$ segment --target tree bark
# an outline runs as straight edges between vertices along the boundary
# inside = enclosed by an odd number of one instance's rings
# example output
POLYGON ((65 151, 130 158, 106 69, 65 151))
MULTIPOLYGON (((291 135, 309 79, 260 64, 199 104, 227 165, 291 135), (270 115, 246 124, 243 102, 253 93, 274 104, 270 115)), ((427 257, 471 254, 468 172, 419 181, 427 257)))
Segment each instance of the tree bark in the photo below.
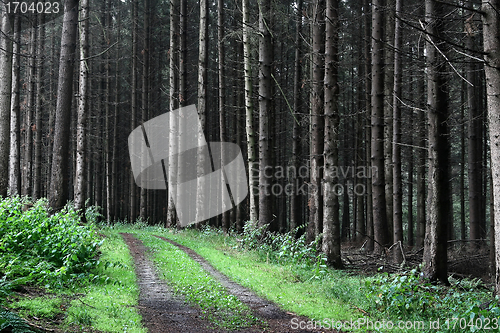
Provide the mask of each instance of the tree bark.
MULTIPOLYGON (((476 240, 481 238, 486 232, 481 230, 483 185, 482 181, 482 135, 481 130, 482 122, 478 96, 477 80, 476 79, 478 68, 477 64, 473 61, 469 59, 466 77, 471 84, 467 84, 468 133, 468 190, 470 235, 470 240, 476 240)), ((469 21, 473 19, 473 15, 465 21, 466 40, 465 45, 468 50, 475 50, 474 36, 474 32, 469 21)), ((466 3, 467 8, 473 8, 472 0, 466 3)), ((474 246, 478 246, 478 243, 470 242, 474 246)))
POLYGON ((30 37, 29 50, 30 56, 28 62, 28 67, 27 71, 28 76, 26 102, 27 103, 24 123, 25 139, 24 146, 25 144, 23 167, 24 178, 22 187, 23 195, 31 196, 33 187, 33 131, 34 127, 33 118, 35 92, 36 58, 36 26, 35 22, 30 21, 30 37))
MULTIPOLYGON (((132 65, 131 72, 131 111, 130 109, 131 117, 131 132, 135 129, 137 121, 136 119, 137 115, 137 80, 138 82, 137 73, 138 69, 137 62, 138 25, 138 0, 132 0, 132 53, 131 58, 132 65)), ((137 200, 136 195, 138 191, 136 183, 131 172, 130 185, 130 213, 129 217, 131 222, 135 221, 137 217, 137 200)))
POLYGON ((86 176, 86 130, 87 122, 88 100, 88 88, 89 64, 88 60, 84 60, 89 56, 89 0, 82 0, 81 6, 80 47, 79 100, 78 98, 77 124, 76 173, 74 191, 74 202, 76 210, 80 210, 85 208, 85 198, 87 181, 86 176))
MULTIPOLYGON (((395 11, 396 15, 395 21, 394 40, 394 73, 393 106, 393 138, 392 142, 393 192, 393 242, 403 242, 403 223, 402 216, 403 212, 402 203, 402 186, 401 163, 401 104, 400 102, 402 94, 402 62, 401 64, 402 42, 401 22, 400 15, 402 15, 403 0, 396 0, 396 7, 395 11)), ((394 259, 397 264, 403 260, 401 251, 397 250, 394 253, 394 259)))
POLYGON ((339 92, 338 79, 339 55, 338 57, 339 41, 339 0, 327 0, 325 20, 326 24, 324 89, 325 131, 324 146, 324 191, 323 236, 322 249, 326 256, 328 265, 338 268, 342 267, 341 254, 341 243, 338 196, 335 189, 336 182, 334 172, 338 164, 338 137, 339 117, 338 96, 339 92))
POLYGON ((20 82, 21 78, 20 65, 21 29, 21 19, 19 15, 14 16, 14 36, 12 70, 12 86, 11 109, 10 138, 9 175, 9 187, 10 195, 17 195, 21 193, 20 147, 20 82))
MULTIPOLYGON (((500 10, 500 5, 498 0, 482 0, 483 22, 483 34, 485 58, 485 69, 489 134, 491 157, 491 166, 493 189, 494 210, 492 223, 494 223, 494 228, 495 232, 500 230, 500 70, 500 44, 498 11, 500 10)), ((495 241, 495 259, 496 263, 495 272, 495 294, 500 296, 500 238, 496 234, 495 241)))
POLYGON ((371 136, 372 182, 373 225, 375 242, 374 247, 375 253, 381 253, 383 249, 387 244, 388 236, 386 207, 385 184, 384 145, 384 80, 383 69, 384 65, 383 52, 383 25, 384 17, 382 0, 372 0, 372 75, 371 98, 372 109, 371 112, 371 136))
MULTIPOLYGON (((418 111, 417 121, 418 123, 418 137, 417 166, 417 203, 416 240, 416 248, 422 248, 424 244, 426 225, 426 160, 427 156, 426 141, 426 126, 425 113, 421 111, 418 111)), ((418 96, 425 96, 424 80, 420 80, 418 83, 418 96)))
POLYGON ((423 260, 424 265, 423 276, 431 281, 438 280, 448 284, 447 269, 447 252, 448 226, 450 219, 451 192, 449 182, 450 178, 448 169, 450 149, 448 139, 449 133, 447 123, 449 114, 445 72, 446 64, 441 54, 444 50, 443 42, 439 39, 440 33, 444 29, 443 16, 443 4, 433 0, 426 0, 425 4, 426 36, 426 43, 427 105, 429 128, 428 132, 429 148, 429 170, 427 220, 423 260))
POLYGON ((0 20, 0 27, 1 31, 0 42, 0 197, 6 197, 8 192, 9 180, 8 170, 9 164, 10 140, 10 128, 12 81, 12 28, 9 15, 6 12, 5 4, 2 9, 0 20))
MULTIPOLYGON (((204 133, 206 133, 207 107, 207 83, 208 45, 208 4, 207 0, 199 0, 200 12, 199 46, 198 63, 198 100, 197 104, 200 123, 204 133)), ((197 173, 198 171, 198 188, 202 190, 198 192, 197 201, 197 220, 199 221, 203 220, 199 217, 206 211, 207 199, 204 194, 205 193, 206 181, 205 177, 200 177, 208 172, 205 167, 206 161, 211 158, 208 154, 208 151, 204 145, 205 138, 203 136, 199 136, 198 149, 199 147, 197 173)))
POLYGON ((325 37, 325 19, 324 15, 325 7, 325 0, 316 0, 313 2, 312 53, 312 64, 313 68, 312 72, 311 105, 311 136, 310 177, 309 222, 307 233, 307 241, 311 243, 323 230, 323 213, 322 180, 323 176, 321 167, 324 163, 323 159, 324 147, 324 75, 325 71, 324 67, 325 37))
POLYGON ((384 48, 384 64, 383 68, 384 82, 384 137, 385 191, 386 200, 387 236, 387 243, 392 245, 395 241, 393 235, 394 227, 393 214, 394 216, 393 197, 393 159, 392 155, 393 151, 393 113, 394 107, 393 103, 394 93, 394 65, 395 49, 389 45, 395 42, 395 17, 394 9, 397 0, 385 0, 384 15, 384 39, 388 46, 384 48))
MULTIPOLYGON (((364 117, 364 123, 365 131, 364 136, 365 138, 366 152, 365 156, 366 160, 365 168, 370 168, 372 163, 371 158, 371 130, 370 126, 372 109, 371 102, 371 43, 371 8, 369 0, 363 0, 363 33, 364 37, 363 48, 363 55, 365 67, 365 85, 365 108, 367 116, 364 117)), ((373 196, 372 179, 365 179, 366 193, 367 191, 366 202, 366 230, 367 242, 366 249, 370 252, 374 250, 374 236, 373 213, 373 196)))
MULTIPOLYGON (((176 110, 179 106, 178 102, 179 84, 178 76, 179 42, 179 0, 172 0, 170 3, 170 35, 169 66, 169 111, 171 112, 176 110)), ((174 199, 177 194, 173 191, 173 187, 169 187, 168 192, 167 223, 166 221, 167 226, 174 227, 176 224, 176 212, 174 204, 174 199)), ((176 150, 176 144, 177 138, 175 137, 176 127, 176 122, 174 117, 170 117, 172 128, 170 132, 169 149, 171 155, 173 155, 176 150)), ((176 178, 176 167, 177 165, 175 159, 171 159, 168 163, 168 183, 171 184, 172 180, 176 178)))
POLYGON ((302 208, 301 199, 303 199, 299 192, 300 184, 302 183, 302 179, 298 171, 300 170, 300 159, 302 154, 301 143, 301 122, 299 121, 301 105, 301 98, 300 87, 302 71, 301 59, 302 55, 302 41, 301 37, 302 23, 302 12, 303 0, 299 0, 297 3, 296 22, 295 43, 294 76, 294 96, 293 103, 294 114, 292 134, 293 143, 292 150, 292 165, 294 169, 293 176, 291 180, 292 188, 290 199, 290 228, 292 232, 303 223, 302 220, 302 208))
MULTIPOLYGON (((225 54, 224 39, 225 35, 224 26, 224 0, 217 0, 218 10, 218 50, 219 90, 218 88, 219 106, 220 139, 221 143, 227 141, 226 109, 225 86, 225 54)), ((228 210, 222 214, 222 226, 225 233, 228 233, 230 226, 230 211, 228 210)), ((224 145, 221 145, 221 166, 227 165, 225 156, 224 145)), ((222 187, 223 189, 226 187, 225 182, 222 187)))
POLYGON ((78 20, 78 0, 66 0, 64 4, 64 12, 61 45, 61 50, 57 94, 56 115, 51 179, 49 195, 49 204, 55 210, 61 209, 66 203, 68 199, 67 192, 69 177, 67 170, 69 158, 68 154, 69 144, 69 131, 72 99, 73 77, 76 43, 76 36, 78 20))
POLYGON ((42 78, 44 66, 43 68, 45 53, 45 39, 44 41, 45 33, 45 16, 42 14, 37 14, 37 28, 36 55, 35 59, 36 63, 36 86, 35 93, 36 91, 35 100, 35 121, 34 125, 35 139, 34 143, 33 188, 33 198, 36 199, 42 197, 42 186, 43 184, 42 173, 42 117, 43 87, 42 78))
MULTIPOLYGON (((143 57, 142 60, 142 93, 141 122, 142 124, 148 120, 149 84, 150 75, 149 74, 149 67, 150 47, 149 43, 150 17, 150 0, 144 0, 144 9, 143 44, 143 48, 141 52, 143 57)), ((140 216, 143 221, 147 220, 147 190, 143 187, 141 187, 140 192, 140 216)))
POLYGON ((274 182, 274 150, 272 145, 274 128, 273 127, 272 94, 272 64, 273 60, 272 49, 272 38, 270 29, 271 19, 271 0, 259 0, 259 30, 260 34, 259 41, 259 226, 267 226, 268 230, 277 231, 276 225, 276 220, 273 216, 273 203, 272 186, 274 182))
POLYGON ((253 119, 254 110, 253 99, 253 85, 251 48, 250 35, 252 29, 250 19, 250 0, 242 0, 243 24, 243 48, 245 89, 245 103, 246 125, 247 149, 249 184, 249 218, 252 223, 257 223, 258 217, 258 209, 257 204, 258 200, 259 174, 258 175, 257 153, 255 140, 255 131, 253 119))

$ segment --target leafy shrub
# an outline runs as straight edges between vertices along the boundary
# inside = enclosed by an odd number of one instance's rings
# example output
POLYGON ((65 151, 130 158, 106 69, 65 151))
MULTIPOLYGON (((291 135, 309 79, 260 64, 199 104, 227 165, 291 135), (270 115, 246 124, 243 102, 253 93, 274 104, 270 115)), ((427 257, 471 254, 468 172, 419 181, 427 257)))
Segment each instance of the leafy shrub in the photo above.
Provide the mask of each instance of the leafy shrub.
POLYGON ((101 243, 92 224, 80 226, 77 212, 69 205, 56 214, 50 215, 46 199, 41 199, 32 204, 26 197, 11 197, 0 200, 0 274, 10 280, 19 277, 27 277, 34 282, 60 285, 71 280, 92 277, 90 271, 98 265, 98 249, 101 243))
POLYGON ((318 268, 323 267, 324 257, 316 251, 322 235, 318 236, 314 242, 307 243, 305 233, 297 239, 295 236, 299 228, 286 233, 272 233, 265 230, 267 226, 258 227, 253 223, 249 222, 245 224, 241 243, 241 247, 253 250, 257 250, 266 255, 268 259, 281 263, 302 264, 306 266, 314 265, 318 268))
POLYGON ((370 302, 372 311, 386 314, 393 318, 401 318, 425 321, 435 320, 437 318, 447 318, 449 323, 441 326, 448 332, 457 332, 466 330, 473 332, 481 330, 481 325, 497 322, 500 312, 498 301, 490 302, 492 293, 478 288, 478 283, 475 288, 464 288, 464 285, 471 285, 470 280, 458 280, 450 279, 451 287, 428 283, 420 279, 417 268, 408 272, 390 275, 386 273, 373 279, 366 281, 367 295, 370 302))
POLYGON ((33 331, 27 323, 15 313, 6 310, 0 309, 0 332, 4 332, 4 330, 9 332, 16 333, 33 333, 33 331))

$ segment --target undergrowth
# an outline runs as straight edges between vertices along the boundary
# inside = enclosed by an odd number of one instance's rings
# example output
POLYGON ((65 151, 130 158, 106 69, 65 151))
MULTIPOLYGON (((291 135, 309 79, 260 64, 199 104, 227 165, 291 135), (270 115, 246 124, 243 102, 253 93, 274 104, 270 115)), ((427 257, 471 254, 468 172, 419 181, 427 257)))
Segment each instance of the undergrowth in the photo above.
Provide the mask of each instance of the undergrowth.
POLYGON ((403 318, 407 320, 420 321, 426 324, 439 319, 441 332, 460 332, 467 331, 471 332, 482 331, 500 330, 500 308, 497 299, 492 298, 492 292, 478 280, 458 280, 450 277, 450 287, 426 282, 422 280, 418 273, 418 268, 413 270, 397 274, 390 275, 386 273, 378 276, 374 279, 366 281, 367 295, 371 305, 371 311, 382 312, 392 318, 403 318))
POLYGON ((353 319, 355 324, 351 329, 364 331, 425 332, 483 332, 500 331, 500 311, 499 300, 492 297, 492 290, 478 280, 449 278, 451 286, 437 285, 425 282, 420 277, 417 269, 391 274, 384 273, 368 277, 357 274, 356 271, 341 271, 328 268, 323 264, 321 255, 317 254, 317 241, 306 245, 304 235, 295 240, 294 233, 276 234, 266 232, 264 228, 257 228, 247 224, 244 234, 232 234, 229 238, 217 229, 206 227, 200 231, 190 230, 165 232, 164 235, 195 250, 206 258, 217 268, 227 275, 282 305, 288 310, 319 320, 331 318, 342 323, 353 319), (379 329, 368 325, 368 323, 380 324, 385 321, 394 323, 394 327, 390 329, 386 326, 379 329), (413 327, 397 327, 399 323, 405 325, 411 323, 413 327))
POLYGON ((24 319, 37 318, 47 325, 61 325, 65 332, 83 331, 91 328, 109 332, 144 332, 136 308, 138 293, 134 275, 129 266, 130 258, 127 248, 120 237, 111 235, 104 239, 98 233, 95 225, 100 216, 100 207, 88 207, 85 212, 87 224, 82 225, 77 211, 69 204, 59 212, 51 212, 45 198, 34 202, 26 197, 15 197, 0 199, 0 306, 0 331, 25 332, 38 331, 24 319), (23 286, 32 287, 41 296, 34 297, 12 292, 22 290, 23 286), (60 303, 62 299, 71 300, 60 303))
MULTIPOLYGON (((314 278, 318 279, 322 275, 326 272, 326 258, 324 254, 318 250, 319 245, 322 238, 322 233, 313 242, 307 242, 305 232, 299 237, 295 237, 302 227, 299 227, 289 232, 285 233, 270 232, 266 230, 265 226, 259 227, 249 222, 245 224, 243 234, 235 237, 241 237, 239 248, 243 249, 256 251, 260 255, 261 259, 265 259, 266 261, 284 265, 292 265, 297 266, 303 269, 310 269, 314 274, 314 278)), ((208 226, 205 229, 211 230, 208 226)))
POLYGON ((102 242, 92 224, 80 225, 78 215, 71 205, 67 205, 64 209, 51 215, 46 199, 41 199, 32 203, 27 197, 16 197, 4 198, 0 203, 0 275, 7 280, 23 278, 23 283, 43 284, 49 287, 56 287, 86 279, 91 280, 97 277, 90 272, 99 265, 98 249, 102 242))

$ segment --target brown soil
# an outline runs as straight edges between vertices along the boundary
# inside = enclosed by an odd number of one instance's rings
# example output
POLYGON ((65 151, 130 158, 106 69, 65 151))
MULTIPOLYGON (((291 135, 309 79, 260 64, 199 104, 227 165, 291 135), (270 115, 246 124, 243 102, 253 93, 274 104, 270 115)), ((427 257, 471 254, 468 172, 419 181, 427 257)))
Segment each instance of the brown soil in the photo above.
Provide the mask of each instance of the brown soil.
MULTIPOLYGON (((164 333, 229 332, 223 329, 218 328, 201 317, 201 311, 188 303, 180 296, 174 293, 157 275, 153 264, 147 259, 146 250, 141 241, 130 234, 122 234, 134 259, 137 278, 140 290, 139 301, 139 310, 143 319, 143 323, 148 329, 150 333, 164 333)), ((190 249, 165 238, 156 236, 178 247, 199 263, 209 273, 223 285, 229 292, 237 297, 244 303, 248 305, 256 316, 263 320, 266 324, 262 326, 257 326, 238 331, 243 333, 270 332, 280 333, 289 332, 338 332, 325 330, 306 330, 292 329, 291 322, 292 318, 297 318, 301 321, 307 322, 309 319, 281 310, 274 304, 258 296, 250 290, 234 282, 211 266, 206 260, 190 249)))

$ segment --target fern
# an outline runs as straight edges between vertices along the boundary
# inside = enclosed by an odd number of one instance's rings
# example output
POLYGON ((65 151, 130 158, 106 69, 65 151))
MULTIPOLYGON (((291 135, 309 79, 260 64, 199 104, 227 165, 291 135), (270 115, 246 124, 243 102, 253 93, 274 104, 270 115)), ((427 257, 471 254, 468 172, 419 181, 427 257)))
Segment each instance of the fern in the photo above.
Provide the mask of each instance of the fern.
POLYGON ((3 332, 3 330, 8 329, 13 333, 35 333, 26 322, 20 317, 15 313, 1 309, 0 310, 0 332, 3 332))

